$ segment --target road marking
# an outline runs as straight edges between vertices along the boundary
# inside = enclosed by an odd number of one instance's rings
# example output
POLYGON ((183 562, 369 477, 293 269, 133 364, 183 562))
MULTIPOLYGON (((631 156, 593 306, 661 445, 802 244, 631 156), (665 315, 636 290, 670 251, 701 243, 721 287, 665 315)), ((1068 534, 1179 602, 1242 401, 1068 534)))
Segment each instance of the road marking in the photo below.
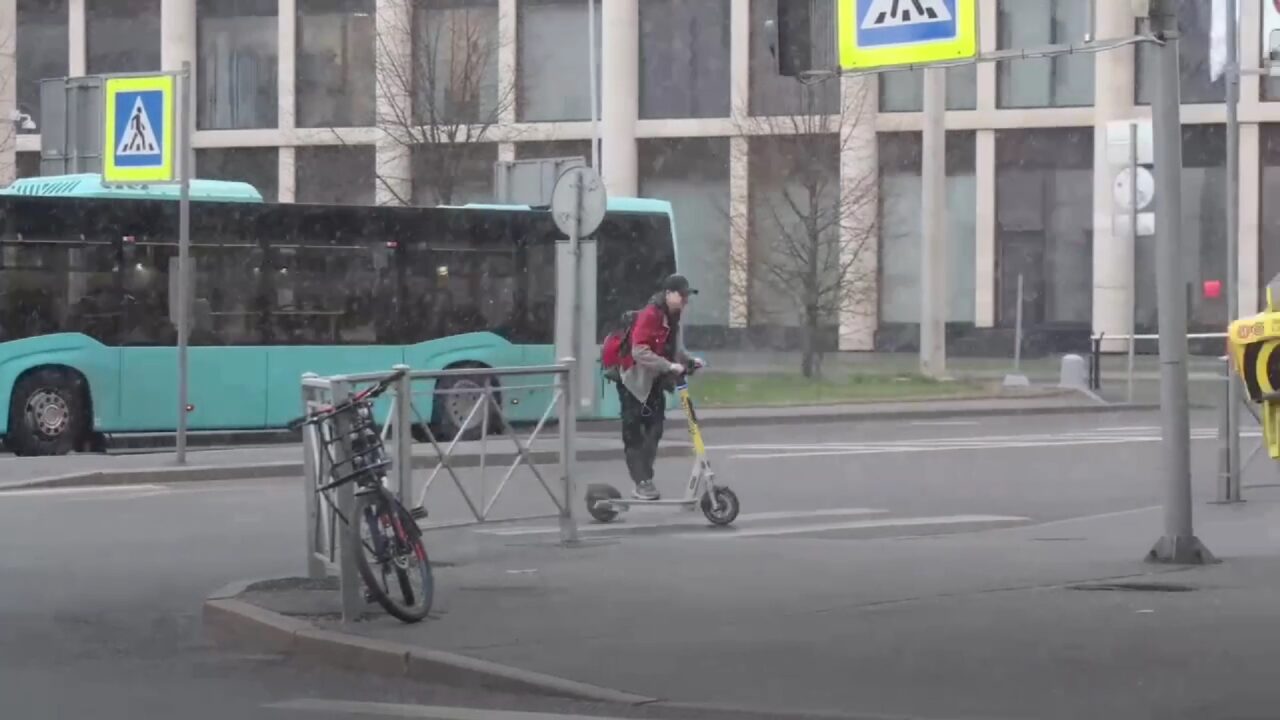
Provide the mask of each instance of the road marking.
POLYGON ((942 526, 1003 522, 1014 523, 1030 523, 1030 518, 1018 516, 986 515, 952 515, 948 516, 891 518, 850 522, 785 527, 697 534, 689 537, 718 540, 808 534, 846 530, 871 529, 899 527, 942 526))
POLYGON ((134 496, 153 495, 168 492, 167 488, 160 485, 149 484, 139 485, 119 485, 52 488, 36 488, 4 490, 0 488, 0 500, 12 498, 35 497, 71 497, 83 495, 100 495, 105 496, 125 494, 130 494, 134 496))
MULTIPOLYGON (((1009 449, 1160 442, 1159 435, 1117 435, 1113 432, 1093 431, 1082 433, 1075 433, 930 439, 836 444, 764 444, 729 446, 719 446, 713 449, 748 451, 730 455, 730 459, 756 460, 786 458, 829 457, 870 454, 1009 449)), ((1195 429, 1191 434, 1191 440, 1208 440, 1217 438, 1217 429, 1195 429)), ((1257 432, 1242 432, 1241 437, 1256 438, 1262 435, 1257 432)))
POLYGON ((917 421, 909 423, 913 426, 927 427, 932 426, 971 426, 981 424, 977 421, 961 420, 956 420, 952 421, 917 421))
POLYGON ((304 712, 323 712, 353 715, 374 715, 386 717, 411 718, 430 720, 622 720, 611 717, 466 708, 351 701, 312 699, 298 699, 267 704, 263 707, 304 712))
MULTIPOLYGON (((740 514, 737 523, 759 521, 833 517, 859 516, 888 513, 883 509, 861 508, 836 508, 802 511, 778 511, 740 514)), ((687 522, 643 523, 616 523, 593 525, 579 525, 579 532, 613 532, 631 530, 685 527, 704 524, 705 520, 699 514, 696 521, 687 522)), ((513 528, 490 528, 475 529, 477 533, 506 537, 557 533, 561 531, 558 526, 528 526, 513 528)))

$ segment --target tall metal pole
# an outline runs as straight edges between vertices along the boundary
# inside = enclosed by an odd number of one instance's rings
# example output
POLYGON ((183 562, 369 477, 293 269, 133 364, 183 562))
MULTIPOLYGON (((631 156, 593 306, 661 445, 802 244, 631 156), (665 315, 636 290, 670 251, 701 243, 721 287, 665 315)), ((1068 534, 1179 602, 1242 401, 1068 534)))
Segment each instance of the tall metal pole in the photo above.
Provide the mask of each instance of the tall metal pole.
POLYGON ((1136 306, 1137 284, 1136 262, 1138 237, 1138 200, 1139 136, 1137 123, 1132 121, 1129 125, 1129 147, 1130 151, 1129 164, 1130 182, 1129 211, 1129 250, 1131 254, 1130 267, 1136 268, 1129 279, 1128 307, 1129 319, 1129 339, 1126 390, 1126 401, 1131 404, 1134 402, 1134 372, 1136 341, 1136 306))
POLYGON ((924 71, 924 121, 922 151, 922 216, 920 359, 920 373, 926 377, 939 378, 946 376, 945 324, 946 267, 945 135, 946 69, 928 66, 924 71))
POLYGON ((1158 206, 1156 214, 1159 352, 1161 364, 1162 467, 1165 483, 1164 534, 1146 558, 1153 563, 1200 564, 1214 561, 1213 557, 1194 534, 1192 522, 1187 354, 1187 308, 1180 249, 1182 147, 1181 142, 1178 0, 1155 0, 1151 7, 1151 31, 1163 40, 1157 50, 1155 99, 1152 109, 1158 206))
MULTIPOLYGON (((1227 324, 1239 317, 1239 266, 1238 262, 1239 214, 1239 112, 1241 72, 1239 50, 1238 0, 1226 0, 1227 26, 1226 102, 1227 116, 1226 178, 1225 185, 1226 192, 1227 242, 1226 272, 1227 324)), ((1227 502, 1237 502, 1242 499, 1241 484, 1240 406, 1242 401, 1239 384, 1228 373, 1227 408, 1227 502)))
POLYGON ((177 112, 180 118, 176 130, 179 158, 180 188, 178 255, 178 410, 176 448, 176 462, 181 465, 186 463, 189 395, 189 379, 188 348, 190 329, 191 284, 189 255, 190 247, 190 183, 192 171, 191 118, 191 90, 192 80, 191 63, 184 60, 179 80, 181 84, 180 100, 177 112))
POLYGON ((588 36, 589 55, 588 62, 590 90, 589 94, 591 126, 591 168, 600 173, 599 156, 599 110, 598 106, 599 88, 597 67, 595 6, 596 0, 586 0, 588 8, 588 36))

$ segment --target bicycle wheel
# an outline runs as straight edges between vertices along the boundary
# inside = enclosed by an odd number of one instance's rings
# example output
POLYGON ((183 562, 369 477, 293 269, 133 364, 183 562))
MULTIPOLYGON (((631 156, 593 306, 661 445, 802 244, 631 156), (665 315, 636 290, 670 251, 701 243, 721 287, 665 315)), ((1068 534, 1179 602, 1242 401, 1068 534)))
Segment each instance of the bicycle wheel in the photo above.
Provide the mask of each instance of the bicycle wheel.
POLYGON ((392 496, 379 488, 357 495, 356 520, 350 524, 358 549, 357 566, 371 598, 380 604, 389 614, 406 623, 415 623, 425 618, 431 609, 434 591, 434 582, 428 557, 415 521, 392 496))

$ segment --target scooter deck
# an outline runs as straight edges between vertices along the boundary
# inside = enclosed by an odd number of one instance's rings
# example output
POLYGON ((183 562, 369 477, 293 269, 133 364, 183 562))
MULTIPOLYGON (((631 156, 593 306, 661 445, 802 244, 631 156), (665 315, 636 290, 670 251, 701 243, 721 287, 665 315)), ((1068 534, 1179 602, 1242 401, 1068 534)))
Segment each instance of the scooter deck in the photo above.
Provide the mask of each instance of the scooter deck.
POLYGON ((695 506, 699 500, 693 499, 682 498, 680 499, 667 499, 651 500, 629 499, 616 499, 602 500, 597 503, 597 507, 606 505, 624 509, 634 506, 695 506))

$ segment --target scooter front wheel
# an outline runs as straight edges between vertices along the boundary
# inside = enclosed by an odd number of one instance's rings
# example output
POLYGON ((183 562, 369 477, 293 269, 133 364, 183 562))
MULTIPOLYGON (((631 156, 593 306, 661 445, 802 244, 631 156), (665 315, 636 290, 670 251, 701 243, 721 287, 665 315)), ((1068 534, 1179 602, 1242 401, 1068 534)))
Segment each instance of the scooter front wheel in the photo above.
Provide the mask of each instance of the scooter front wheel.
POLYGON ((621 493, 611 485, 603 484, 593 484, 588 487, 585 499, 588 512, 594 520, 600 523, 608 523, 614 520, 619 513, 613 506, 601 503, 599 501, 621 499, 621 493))
POLYGON ((719 526, 726 526, 732 523, 738 516, 740 509, 738 497, 729 487, 719 486, 712 491, 704 494, 701 503, 701 508, 704 515, 712 524, 719 526))

